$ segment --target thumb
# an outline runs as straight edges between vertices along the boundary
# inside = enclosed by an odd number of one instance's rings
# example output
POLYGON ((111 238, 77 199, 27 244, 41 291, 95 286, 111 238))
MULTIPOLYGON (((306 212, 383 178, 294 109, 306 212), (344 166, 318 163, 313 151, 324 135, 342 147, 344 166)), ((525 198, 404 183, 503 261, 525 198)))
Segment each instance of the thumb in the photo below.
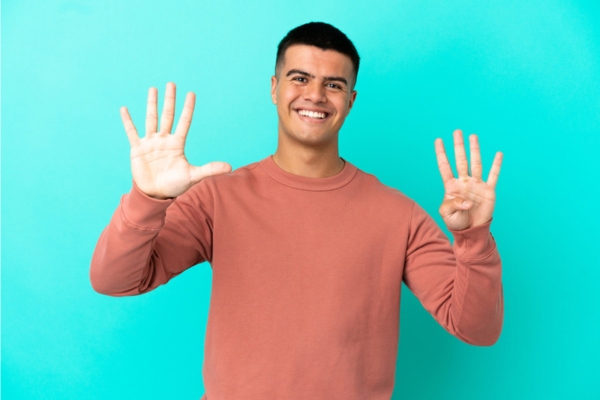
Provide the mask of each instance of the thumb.
POLYGON ((190 178, 193 185, 199 182, 203 179, 210 176, 222 174, 230 172, 232 168, 228 163, 222 162, 211 162, 201 166, 190 166, 190 178))
POLYGON ((453 214, 459 211, 464 211, 468 210, 473 206, 472 202, 463 198, 457 197, 445 199, 439 209, 440 215, 444 218, 453 214))

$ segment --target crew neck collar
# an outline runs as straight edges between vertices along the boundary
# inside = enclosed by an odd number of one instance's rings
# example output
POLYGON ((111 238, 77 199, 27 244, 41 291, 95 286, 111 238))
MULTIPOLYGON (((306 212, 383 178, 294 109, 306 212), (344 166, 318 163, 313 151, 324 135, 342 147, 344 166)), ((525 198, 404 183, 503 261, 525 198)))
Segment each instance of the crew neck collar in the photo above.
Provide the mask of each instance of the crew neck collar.
POLYGON ((356 175, 357 169, 355 166, 344 160, 345 164, 342 170, 337 174, 333 176, 324 178, 314 178, 297 175, 288 172, 280 168, 275 162, 272 155, 260 161, 260 165, 270 177, 280 183, 290 187, 303 190, 318 191, 323 191, 334 190, 342 187, 349 183, 356 175))

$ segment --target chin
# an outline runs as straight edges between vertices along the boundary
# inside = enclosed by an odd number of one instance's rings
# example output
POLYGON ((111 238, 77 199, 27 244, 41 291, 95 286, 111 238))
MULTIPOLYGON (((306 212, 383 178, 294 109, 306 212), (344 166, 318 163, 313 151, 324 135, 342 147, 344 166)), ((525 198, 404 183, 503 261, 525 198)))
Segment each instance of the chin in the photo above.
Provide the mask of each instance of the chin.
POLYGON ((298 142, 306 146, 314 147, 318 147, 329 146, 336 143, 337 139, 336 135, 326 134, 310 134, 304 133, 302 134, 293 136, 294 141, 298 142))

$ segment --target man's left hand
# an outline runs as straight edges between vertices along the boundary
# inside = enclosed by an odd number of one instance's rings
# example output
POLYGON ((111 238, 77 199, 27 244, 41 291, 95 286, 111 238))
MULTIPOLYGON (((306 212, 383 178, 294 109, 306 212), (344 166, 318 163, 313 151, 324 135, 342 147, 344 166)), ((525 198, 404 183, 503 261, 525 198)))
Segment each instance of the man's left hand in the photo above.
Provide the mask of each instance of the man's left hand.
POLYGON ((461 130, 455 130, 454 137, 455 156, 458 178, 455 178, 447 158, 442 139, 436 139, 435 144, 438 165, 445 189, 444 199, 439 211, 445 223, 450 230, 458 231, 485 224, 492 218, 495 202, 495 189, 501 166, 503 156, 501 152, 496 153, 493 163, 486 182, 482 180, 482 166, 479 145, 477 136, 472 134, 469 138, 470 145, 471 171, 469 176, 469 163, 467 159, 461 130))

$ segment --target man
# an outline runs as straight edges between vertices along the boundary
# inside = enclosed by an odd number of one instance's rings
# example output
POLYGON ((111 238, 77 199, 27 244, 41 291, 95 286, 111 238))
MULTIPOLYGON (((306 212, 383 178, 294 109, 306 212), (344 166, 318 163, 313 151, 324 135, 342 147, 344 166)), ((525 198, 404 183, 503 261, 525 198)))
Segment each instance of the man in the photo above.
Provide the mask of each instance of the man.
POLYGON ((393 390, 398 338, 401 281, 405 282, 439 323, 463 341, 477 345, 493 345, 502 330, 503 306, 500 259, 489 228, 495 201, 494 187, 500 170, 501 154, 496 155, 487 183, 483 181, 477 137, 471 135, 471 177, 460 130, 454 133, 458 178, 453 177, 441 140, 434 143, 446 194, 439 212, 454 236, 454 248, 432 219, 414 202, 338 156, 338 133, 356 98, 355 84, 360 61, 356 50, 345 34, 328 24, 310 23, 294 29, 280 42, 271 92, 278 114, 278 146, 274 155, 230 173, 229 164, 215 162, 199 167, 190 166, 184 156, 184 144, 193 113, 194 94, 188 94, 175 134, 171 134, 174 110, 175 86, 168 83, 160 128, 157 121, 157 90, 149 90, 145 137, 140 139, 125 107, 120 111, 130 143, 134 186, 121 203, 99 241, 91 265, 91 281, 97 292, 118 296, 139 294, 152 290, 193 265, 209 260, 213 271, 212 291, 206 338, 203 374, 207 400, 234 399, 390 399, 393 390))

